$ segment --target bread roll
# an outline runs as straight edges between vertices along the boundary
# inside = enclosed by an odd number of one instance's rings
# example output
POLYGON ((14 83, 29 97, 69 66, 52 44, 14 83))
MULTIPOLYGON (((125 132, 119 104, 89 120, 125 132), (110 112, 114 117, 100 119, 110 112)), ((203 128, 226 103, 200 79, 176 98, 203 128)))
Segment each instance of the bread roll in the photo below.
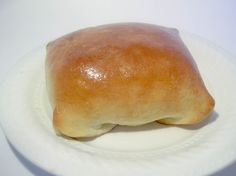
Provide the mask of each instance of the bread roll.
POLYGON ((100 135, 109 131, 117 125, 122 125, 135 126, 144 124, 155 121, 167 124, 194 124, 199 122, 206 118, 213 109, 214 105, 214 100, 205 87, 193 58, 181 39, 176 29, 168 28, 155 25, 139 23, 119 23, 117 24, 105 25, 83 29, 64 36, 56 40, 49 43, 47 47, 46 70, 47 87, 52 106, 54 111, 53 116, 53 124, 56 130, 67 136, 74 137, 88 137, 100 135))

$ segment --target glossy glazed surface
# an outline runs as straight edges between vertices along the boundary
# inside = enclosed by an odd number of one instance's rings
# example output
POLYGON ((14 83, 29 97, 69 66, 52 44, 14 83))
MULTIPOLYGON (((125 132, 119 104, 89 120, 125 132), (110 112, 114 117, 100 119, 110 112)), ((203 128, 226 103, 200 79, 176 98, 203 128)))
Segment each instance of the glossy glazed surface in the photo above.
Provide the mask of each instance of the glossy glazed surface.
POLYGON ((214 101, 207 91, 201 78, 196 65, 191 55, 180 38, 177 30, 149 24, 135 23, 119 23, 117 24, 105 25, 81 30, 67 35, 49 43, 47 55, 47 79, 48 87, 54 110, 54 124, 57 129, 64 134, 75 137, 84 136, 92 136, 100 134, 110 130, 117 124, 124 125, 139 125, 158 120, 163 123, 172 124, 191 124, 199 122, 207 116, 214 106, 214 101))

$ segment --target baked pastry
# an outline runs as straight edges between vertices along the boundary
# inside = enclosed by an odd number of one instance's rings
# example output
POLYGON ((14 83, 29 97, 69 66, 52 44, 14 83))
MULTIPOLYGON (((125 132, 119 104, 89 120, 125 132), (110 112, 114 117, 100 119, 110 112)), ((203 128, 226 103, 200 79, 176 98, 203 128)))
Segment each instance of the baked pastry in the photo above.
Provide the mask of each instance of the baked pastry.
POLYGON ((214 105, 214 100, 205 87, 193 58, 181 39, 176 29, 168 28, 155 25, 139 23, 119 23, 83 29, 64 36, 51 42, 47 46, 46 73, 47 87, 52 106, 54 111, 53 116, 53 124, 56 130, 67 136, 74 137, 85 137, 96 136, 107 132, 117 125, 122 125, 135 126, 145 124, 154 121, 166 124, 194 124, 199 122, 206 118, 213 109, 214 105))

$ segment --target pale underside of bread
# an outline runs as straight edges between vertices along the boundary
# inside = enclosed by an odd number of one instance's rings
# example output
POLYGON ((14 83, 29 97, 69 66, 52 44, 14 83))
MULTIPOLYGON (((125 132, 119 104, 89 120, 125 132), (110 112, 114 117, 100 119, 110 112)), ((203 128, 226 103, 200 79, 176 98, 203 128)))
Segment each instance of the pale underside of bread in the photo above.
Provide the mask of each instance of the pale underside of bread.
POLYGON ((117 125, 124 125, 133 126, 140 125, 155 121, 167 124, 194 124, 199 122, 206 118, 212 110, 214 106, 214 100, 208 92, 202 80, 196 65, 190 53, 182 41, 177 30, 148 24, 132 23, 121 23, 119 24, 106 25, 80 30, 62 37, 50 43, 47 47, 46 72, 47 80, 47 87, 53 109, 53 124, 56 130, 67 136, 74 137, 85 137, 96 136, 107 132, 117 125))

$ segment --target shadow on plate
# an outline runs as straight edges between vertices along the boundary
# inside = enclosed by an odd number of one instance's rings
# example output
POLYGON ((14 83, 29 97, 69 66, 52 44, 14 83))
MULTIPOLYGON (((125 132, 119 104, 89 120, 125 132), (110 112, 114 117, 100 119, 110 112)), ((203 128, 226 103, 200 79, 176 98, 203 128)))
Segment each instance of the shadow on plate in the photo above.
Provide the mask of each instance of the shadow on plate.
MULTIPOLYGON (((56 176, 44 170, 37 166, 27 159, 15 149, 15 147, 7 140, 8 143, 11 149, 18 160, 22 163, 25 168, 29 170, 32 174, 32 175, 39 176, 56 176)), ((142 131, 149 130, 153 130, 160 127, 161 128, 168 128, 172 126, 170 125, 164 125, 160 124, 156 125, 152 125, 152 123, 144 125, 137 127, 125 127, 118 128, 118 130, 115 129, 111 132, 124 132, 122 131, 129 132, 142 131)), ((177 126, 177 127, 193 130, 199 129, 204 126, 212 123, 217 120, 217 119, 219 115, 214 111, 208 119, 196 125, 186 126, 177 126)), ((235 161, 223 169, 218 171, 213 174, 210 175, 212 176, 231 176, 232 174, 235 170, 236 165, 236 161, 235 161)), ((96 138, 85 138, 87 139, 82 139, 85 140, 91 140, 96 138)))
MULTIPOLYGON (((197 130, 216 121, 219 116, 219 115, 217 112, 213 111, 209 117, 205 120, 195 125, 167 125, 161 124, 157 122, 153 122, 146 124, 138 126, 124 126, 118 125, 112 129, 109 133, 129 132, 147 131, 150 131, 158 129, 168 128, 175 127, 182 128, 188 130, 197 130)), ((98 136, 94 137, 76 138, 75 139, 76 139, 80 141, 84 141, 86 142, 94 140, 100 136, 98 136)), ((71 138, 65 137, 68 139, 72 139, 74 138, 71 138)), ((99 135, 101 136, 103 135, 99 135)))
POLYGON ((7 142, 9 145, 14 154, 18 160, 22 163, 24 167, 32 173, 32 175, 39 176, 57 176, 55 175, 54 175, 40 168, 27 159, 15 149, 15 147, 10 143, 11 142, 7 140, 7 142))
POLYGON ((215 111, 213 111, 209 117, 205 120, 195 125, 180 125, 176 126, 178 125, 175 126, 178 127, 190 130, 196 130, 201 128, 212 123, 216 121, 219 116, 219 114, 215 111))

